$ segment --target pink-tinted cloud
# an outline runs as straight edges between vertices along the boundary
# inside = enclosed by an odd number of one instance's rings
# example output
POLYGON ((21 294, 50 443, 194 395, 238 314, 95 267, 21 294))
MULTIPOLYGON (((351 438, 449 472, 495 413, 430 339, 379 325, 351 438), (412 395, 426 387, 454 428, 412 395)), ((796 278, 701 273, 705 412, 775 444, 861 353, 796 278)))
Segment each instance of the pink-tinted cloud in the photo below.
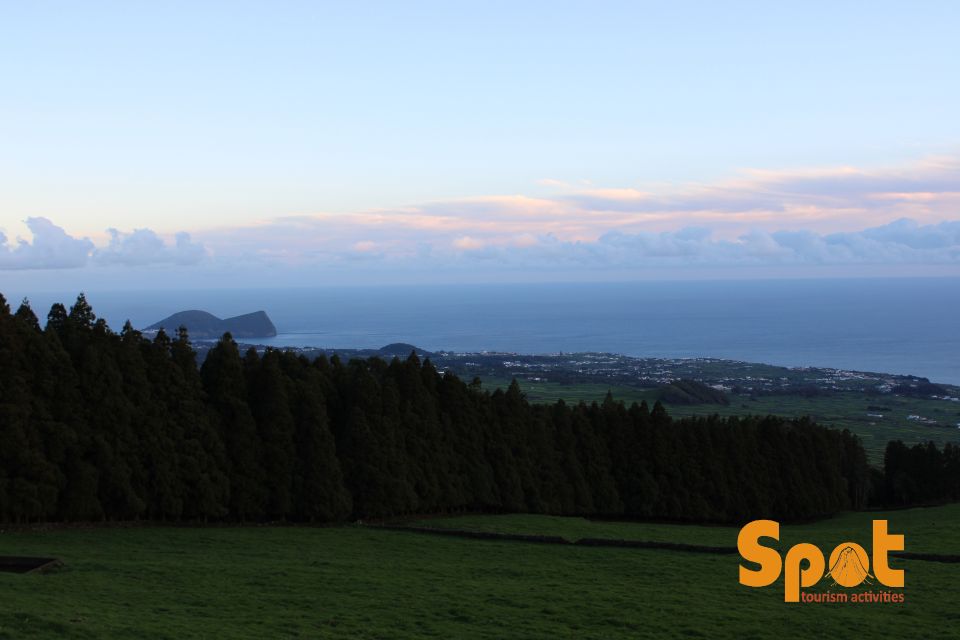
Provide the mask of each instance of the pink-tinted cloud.
MULTIPOLYGON (((99 264, 191 264, 200 260, 221 266, 261 265, 307 270, 362 267, 373 271, 470 269, 472 262, 507 269, 615 269, 625 272, 638 269, 722 265, 921 265, 958 267, 960 257, 960 160, 941 158, 898 169, 874 170, 847 168, 788 171, 746 171, 733 179, 706 185, 604 188, 549 182, 546 195, 506 195, 465 198, 368 211, 279 217, 253 225, 197 231, 168 245, 151 231, 111 232, 110 244, 96 249, 86 240, 42 232, 28 248, 60 246, 93 258, 99 264)), ((23 244, 0 255, 0 264, 28 264, 23 244)), ((74 265, 86 263, 71 252, 74 265)))
POLYGON ((925 222, 935 222, 956 217, 960 203, 960 160, 947 158, 929 161, 905 168, 882 170, 863 170, 847 167, 832 169, 789 171, 745 171, 741 177, 714 184, 685 186, 656 192, 616 189, 598 189, 568 193, 565 197, 585 211, 615 211, 637 214, 650 213, 670 213, 668 220, 676 224, 693 224, 703 221, 741 231, 748 225, 770 228, 789 226, 816 229, 822 232, 846 228, 853 229, 906 217, 925 222))
POLYGON ((724 182, 651 188, 577 186, 553 180, 542 181, 551 193, 539 196, 519 195, 486 196, 433 202, 392 209, 278 218, 252 227, 212 230, 201 237, 222 256, 275 256, 279 246, 290 259, 334 261, 364 250, 357 243, 376 243, 377 253, 384 259, 421 256, 426 245, 433 256, 483 250, 485 257, 499 249, 535 248, 547 237, 570 246, 595 244, 610 233, 641 237, 693 227, 709 229, 712 237, 756 255, 780 255, 776 246, 762 252, 762 238, 783 231, 808 231, 822 237, 841 232, 856 232, 905 218, 929 225, 960 217, 960 161, 942 157, 900 169, 868 170, 847 167, 791 171, 749 171, 724 182))

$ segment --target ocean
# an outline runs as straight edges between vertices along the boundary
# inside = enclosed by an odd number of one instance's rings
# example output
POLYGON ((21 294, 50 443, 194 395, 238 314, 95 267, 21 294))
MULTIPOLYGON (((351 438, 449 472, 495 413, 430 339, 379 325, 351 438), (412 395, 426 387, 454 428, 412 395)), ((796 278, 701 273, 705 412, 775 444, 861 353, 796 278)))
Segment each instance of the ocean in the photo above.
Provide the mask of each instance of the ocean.
MULTIPOLYGON (((96 311, 117 331, 128 318, 140 328, 183 309, 202 309, 223 317, 264 309, 278 327, 278 337, 255 341, 266 345, 377 348, 392 342, 408 342, 428 350, 540 353, 602 351, 649 357, 714 357, 791 366, 816 366, 925 376, 936 382, 960 384, 960 278, 906 278, 902 279, 851 279, 545 284, 520 284, 338 287, 118 292, 89 290, 86 295, 96 311)), ((53 301, 72 302, 77 292, 59 294, 4 291, 12 305, 28 294, 38 315, 44 315, 53 301)))

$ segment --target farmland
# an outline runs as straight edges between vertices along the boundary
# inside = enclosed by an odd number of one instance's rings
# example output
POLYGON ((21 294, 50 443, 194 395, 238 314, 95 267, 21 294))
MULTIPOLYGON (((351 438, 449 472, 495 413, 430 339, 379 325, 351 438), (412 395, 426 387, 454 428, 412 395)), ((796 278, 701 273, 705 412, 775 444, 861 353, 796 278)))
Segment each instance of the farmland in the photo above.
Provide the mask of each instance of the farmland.
MULTIPOLYGON (((808 397, 792 394, 776 394, 751 396, 731 396, 730 405, 706 404, 685 405, 665 403, 669 412, 674 417, 718 414, 722 416, 737 415, 778 415, 786 417, 809 416, 818 423, 840 429, 849 429, 861 438, 872 463, 882 465, 883 451, 888 441, 899 439, 909 444, 932 441, 941 446, 947 442, 960 443, 960 404, 943 400, 895 395, 875 396, 850 390, 808 397), (920 416, 927 421, 911 420, 909 416, 920 416)), ((600 401, 609 390, 615 399, 628 403, 646 401, 652 404, 656 398, 656 390, 620 385, 607 385, 600 383, 578 383, 566 384, 520 379, 520 386, 531 402, 553 402, 561 398, 569 403, 600 401)), ((483 381, 486 388, 505 388, 509 380, 494 378, 483 381)))
MULTIPOLYGON (((862 635, 952 637, 959 615, 953 601, 960 565, 896 559, 893 564, 906 570, 906 604, 835 605, 788 605, 782 602, 782 583, 763 589, 748 589, 737 584, 737 557, 660 550, 597 548, 464 539, 358 526, 333 527, 170 527, 82 528, 0 533, 0 554, 54 555, 64 559, 65 567, 47 574, 0 574, 0 638, 259 638, 263 637, 374 638, 493 638, 780 637, 786 628, 795 636, 820 636, 829 630, 854 629, 862 635)), ((908 551, 960 552, 960 506, 951 506, 886 513, 850 513, 812 524, 783 527, 781 552, 794 541, 813 541, 826 550, 842 540, 859 540, 869 549, 870 519, 888 517, 891 531, 905 533, 908 551)), ((634 523, 600 523, 575 518, 507 515, 428 519, 428 525, 554 535, 653 539, 708 544, 735 545, 736 528, 634 523)))

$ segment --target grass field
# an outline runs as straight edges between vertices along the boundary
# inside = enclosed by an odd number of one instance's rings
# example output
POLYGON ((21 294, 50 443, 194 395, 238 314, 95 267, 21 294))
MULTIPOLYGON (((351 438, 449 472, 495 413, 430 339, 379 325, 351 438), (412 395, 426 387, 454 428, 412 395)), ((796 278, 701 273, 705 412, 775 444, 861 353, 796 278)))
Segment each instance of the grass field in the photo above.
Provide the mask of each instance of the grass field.
MULTIPOLYGON (((477 531, 560 536, 572 542, 582 538, 601 538, 697 544, 735 547, 739 527, 600 521, 581 518, 522 514, 507 514, 426 518, 408 523, 417 526, 477 531)), ((887 519, 892 533, 908 533, 908 551, 960 555, 960 503, 931 508, 920 508, 881 512, 850 512, 814 523, 782 525, 781 542, 785 547, 802 541, 815 543, 824 548, 846 540, 863 540, 869 544, 872 519, 887 519)))
MULTIPOLYGON (((821 424, 848 429, 860 436, 872 463, 881 463, 884 449, 890 440, 900 439, 909 444, 934 440, 940 446, 947 442, 960 443, 960 404, 948 401, 888 395, 870 396, 854 391, 808 398, 792 395, 760 396, 753 400, 732 396, 730 405, 667 405, 669 413, 676 417, 717 414, 722 415, 772 414, 788 417, 809 416, 821 424), (918 415, 936 421, 939 427, 906 419, 910 415, 918 415), (867 414, 881 414, 882 418, 872 417, 867 414)), ((609 389, 615 398, 628 404, 645 400, 652 404, 657 391, 625 386, 609 386, 595 383, 567 384, 519 380, 521 388, 532 402, 554 402, 562 397, 567 403, 601 401, 609 389)), ((483 381, 487 388, 507 387, 510 380, 491 379, 483 381)))
MULTIPOLYGON (((906 570, 906 604, 784 604, 781 588, 750 589, 737 584, 738 557, 640 549, 587 548, 462 539, 369 528, 248 527, 244 528, 111 528, 0 533, 0 555, 55 555, 65 560, 66 568, 44 575, 0 574, 0 638, 613 638, 662 637, 685 638, 890 637, 954 638, 960 617, 954 599, 960 566, 911 560, 893 561, 906 570)), ((735 528, 588 522, 580 519, 521 516, 470 517, 428 520, 430 525, 552 534, 734 544, 735 528)), ((905 532, 908 551, 959 552, 960 506, 886 513, 893 532, 905 532)), ((844 539, 859 541, 869 550, 869 522, 881 514, 861 513, 782 530, 783 541, 816 541, 827 550, 844 539)))

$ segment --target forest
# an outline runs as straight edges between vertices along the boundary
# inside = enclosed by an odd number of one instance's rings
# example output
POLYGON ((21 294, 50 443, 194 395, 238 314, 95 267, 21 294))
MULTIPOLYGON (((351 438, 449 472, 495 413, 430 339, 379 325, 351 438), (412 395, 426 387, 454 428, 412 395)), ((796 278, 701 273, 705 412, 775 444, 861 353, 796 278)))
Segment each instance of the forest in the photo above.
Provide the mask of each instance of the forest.
POLYGON ((732 523, 763 517, 787 521, 809 519, 876 504, 899 505, 942 502, 960 499, 960 448, 890 443, 882 470, 871 468, 857 436, 811 423, 770 416, 672 419, 660 403, 624 405, 611 397, 589 404, 530 404, 515 384, 492 393, 449 373, 439 374, 427 358, 314 359, 276 350, 240 352, 231 335, 222 336, 199 367, 185 329, 147 339, 127 322, 118 334, 96 316, 82 293, 71 307, 53 304, 43 326, 26 300, 14 312, 0 295, 0 521, 13 523, 93 521, 328 522, 454 512, 508 512, 732 523))

